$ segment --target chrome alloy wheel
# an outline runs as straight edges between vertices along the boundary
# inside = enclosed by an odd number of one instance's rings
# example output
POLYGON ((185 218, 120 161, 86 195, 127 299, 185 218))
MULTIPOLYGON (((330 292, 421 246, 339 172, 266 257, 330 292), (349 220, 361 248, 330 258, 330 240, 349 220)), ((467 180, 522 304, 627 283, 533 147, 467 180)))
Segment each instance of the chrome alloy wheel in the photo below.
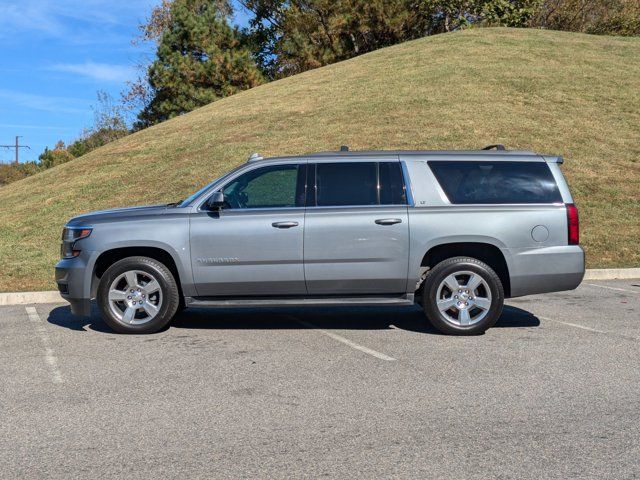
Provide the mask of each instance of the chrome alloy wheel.
POLYGON ((436 304, 439 311, 446 321, 457 326, 471 326, 481 321, 488 313, 492 303, 491 291, 488 284, 479 274, 469 271, 460 271, 447 276, 440 284, 437 289, 436 304))
POLYGON ((110 310, 119 321, 132 325, 139 325, 151 321, 159 312, 162 305, 162 291, 159 283, 150 273, 138 270, 125 272, 117 277, 110 286, 108 296, 110 310))

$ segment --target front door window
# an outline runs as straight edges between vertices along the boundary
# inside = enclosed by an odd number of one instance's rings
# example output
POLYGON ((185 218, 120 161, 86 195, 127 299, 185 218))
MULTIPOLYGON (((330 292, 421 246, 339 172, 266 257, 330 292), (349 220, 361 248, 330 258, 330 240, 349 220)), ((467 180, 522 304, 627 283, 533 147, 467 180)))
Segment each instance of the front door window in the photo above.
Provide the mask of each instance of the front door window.
POLYGON ((279 208, 289 208, 299 206, 304 206, 304 191, 298 192, 304 189, 304 181, 298 183, 298 178, 304 169, 297 165, 276 165, 256 169, 239 176, 224 187, 223 191, 225 198, 225 208, 234 209, 279 208))

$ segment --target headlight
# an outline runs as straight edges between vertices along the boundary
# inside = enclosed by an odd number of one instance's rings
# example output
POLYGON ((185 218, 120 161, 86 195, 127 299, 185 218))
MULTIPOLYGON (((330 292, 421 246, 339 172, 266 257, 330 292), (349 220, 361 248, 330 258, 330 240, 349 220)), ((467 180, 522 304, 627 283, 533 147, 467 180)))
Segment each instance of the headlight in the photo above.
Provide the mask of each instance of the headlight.
POLYGON ((62 234, 61 257, 65 259, 77 257, 81 251, 75 248, 75 243, 79 240, 87 237, 91 234, 92 230, 91 228, 79 227, 65 227, 62 234))

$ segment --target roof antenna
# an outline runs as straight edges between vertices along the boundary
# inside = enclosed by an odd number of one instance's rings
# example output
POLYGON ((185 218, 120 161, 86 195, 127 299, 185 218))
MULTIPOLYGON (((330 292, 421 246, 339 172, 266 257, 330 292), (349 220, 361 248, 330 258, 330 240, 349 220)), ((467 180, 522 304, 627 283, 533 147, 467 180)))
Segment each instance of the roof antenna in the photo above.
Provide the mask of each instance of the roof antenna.
POLYGON ((345 145, 343 145, 340 147, 340 151, 343 152, 347 152, 349 151, 349 147, 345 145))

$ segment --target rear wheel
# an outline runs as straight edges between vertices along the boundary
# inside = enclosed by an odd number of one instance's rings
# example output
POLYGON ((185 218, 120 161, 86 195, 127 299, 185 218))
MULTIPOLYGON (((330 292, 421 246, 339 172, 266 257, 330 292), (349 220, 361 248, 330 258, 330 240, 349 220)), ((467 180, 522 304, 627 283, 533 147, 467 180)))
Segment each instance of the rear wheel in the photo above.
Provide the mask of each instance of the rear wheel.
POLYGON ((175 279, 166 266, 156 260, 146 257, 129 257, 116 262, 103 275, 98 286, 97 302, 105 322, 114 330, 121 333, 153 333, 159 331, 171 321, 179 306, 179 292, 175 279))
POLYGON ((445 334, 472 335, 482 333, 496 323, 502 311, 504 300, 504 292, 502 284, 496 273, 485 263, 473 258, 461 257, 455 257, 443 261, 435 266, 429 273, 425 281, 423 293, 423 306, 426 316, 435 328, 445 334))

